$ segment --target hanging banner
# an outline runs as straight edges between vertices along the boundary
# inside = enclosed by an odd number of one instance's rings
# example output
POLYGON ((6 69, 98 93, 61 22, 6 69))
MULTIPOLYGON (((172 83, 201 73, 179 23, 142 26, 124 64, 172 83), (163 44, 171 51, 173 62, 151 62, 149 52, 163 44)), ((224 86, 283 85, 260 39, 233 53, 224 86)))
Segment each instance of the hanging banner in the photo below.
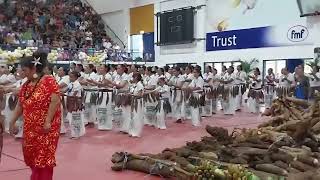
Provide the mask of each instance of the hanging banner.
POLYGON ((209 51, 227 50, 238 49, 261 48, 268 47, 293 46, 302 45, 313 45, 314 43, 312 37, 312 30, 309 30, 306 26, 297 24, 299 25, 275 26, 261 27, 255 28, 235 30, 219 32, 207 33, 206 38, 206 50, 209 51))

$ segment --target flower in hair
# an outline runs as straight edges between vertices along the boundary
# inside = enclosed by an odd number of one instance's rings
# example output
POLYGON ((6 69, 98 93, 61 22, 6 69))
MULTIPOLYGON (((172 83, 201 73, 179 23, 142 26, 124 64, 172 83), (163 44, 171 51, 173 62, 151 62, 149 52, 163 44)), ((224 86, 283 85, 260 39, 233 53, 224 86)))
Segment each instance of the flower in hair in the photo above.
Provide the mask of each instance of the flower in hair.
POLYGON ((35 65, 33 66, 42 65, 41 61, 40 63, 40 57, 38 58, 34 58, 34 61, 31 62, 35 65))

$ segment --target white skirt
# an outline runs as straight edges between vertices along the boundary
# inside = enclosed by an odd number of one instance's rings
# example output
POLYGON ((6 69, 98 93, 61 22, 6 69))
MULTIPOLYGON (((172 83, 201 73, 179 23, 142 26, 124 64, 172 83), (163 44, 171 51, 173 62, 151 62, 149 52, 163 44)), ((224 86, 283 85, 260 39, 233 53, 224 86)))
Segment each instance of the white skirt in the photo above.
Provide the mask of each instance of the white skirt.
POLYGON ((131 114, 131 118, 130 127, 128 131, 129 134, 134 137, 139 137, 141 136, 144 124, 143 115, 144 114, 143 107, 143 99, 137 99, 138 103, 137 109, 133 108, 131 114))
POLYGON ((22 118, 19 118, 17 122, 16 123, 17 129, 18 127, 18 132, 15 136, 15 138, 22 138, 23 136, 23 129, 24 123, 22 118))
POLYGON ((166 129, 166 125, 165 121, 166 117, 166 114, 164 110, 164 104, 165 100, 160 100, 160 105, 159 109, 160 108, 157 112, 157 120, 156 127, 163 130, 166 129))
POLYGON ((183 99, 181 97, 181 92, 182 94, 181 90, 173 90, 172 95, 172 111, 173 115, 177 120, 182 118, 182 101, 183 99), (174 94, 174 91, 176 91, 176 94, 174 94))
POLYGON ((111 104, 112 100, 111 98, 112 96, 112 92, 103 92, 102 104, 98 105, 97 112, 98 130, 112 130, 113 123, 112 122, 113 118, 112 103, 111 104), (107 98, 108 97, 110 98, 107 98))
POLYGON ((230 99, 226 100, 222 100, 222 104, 223 110, 225 115, 233 115, 235 114, 236 106, 236 98, 233 97, 231 93, 229 93, 229 97, 228 98, 230 99))
POLYGON ((83 121, 82 111, 77 111, 79 112, 74 112, 70 113, 71 115, 70 125, 71 135, 72 138, 78 138, 84 135, 85 133, 85 125, 83 121))

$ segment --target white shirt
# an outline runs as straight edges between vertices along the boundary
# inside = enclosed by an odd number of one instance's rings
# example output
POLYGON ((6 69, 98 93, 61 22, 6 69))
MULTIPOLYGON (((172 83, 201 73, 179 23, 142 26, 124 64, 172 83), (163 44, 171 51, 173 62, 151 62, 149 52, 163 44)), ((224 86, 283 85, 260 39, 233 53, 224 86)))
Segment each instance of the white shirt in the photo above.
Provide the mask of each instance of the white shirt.
POLYGON ((162 85, 164 86, 159 86, 154 90, 157 91, 160 93, 161 93, 161 97, 164 98, 169 98, 170 96, 170 89, 168 85, 162 85))
POLYGON ((265 76, 265 80, 266 84, 274 84, 275 76, 274 74, 269 75, 269 74, 265 76), (267 77, 270 77, 268 78, 274 81, 269 81, 267 77))
POLYGON ((73 96, 76 91, 77 91, 76 97, 77 95, 77 97, 81 97, 81 95, 82 87, 78 80, 77 80, 74 82, 69 83, 67 91, 67 95, 69 96, 73 96))
POLYGON ((176 86, 179 84, 182 85, 182 84, 185 80, 184 76, 183 75, 179 75, 177 78, 177 76, 173 76, 171 77, 169 82, 171 83, 169 84, 172 84, 176 86))
POLYGON ((235 84, 240 85, 238 84, 242 84, 246 82, 246 73, 243 71, 239 71, 241 72, 238 72, 234 75, 236 75, 235 84))
POLYGON ((154 75, 149 76, 145 76, 143 82, 145 86, 145 87, 156 86, 158 82, 158 76, 157 76, 153 74, 154 75))
MULTIPOLYGON (((319 87, 320 85, 320 81, 317 81, 314 76, 310 74, 309 76, 310 86, 311 87, 319 87)), ((316 77, 320 78, 320 72, 318 72, 314 75, 316 75, 316 77)))
POLYGON ((262 76, 260 75, 258 75, 256 80, 252 80, 251 85, 252 88, 256 89, 260 89, 262 86, 262 76))
POLYGON ((23 78, 25 79, 21 79, 17 81, 14 85, 17 87, 15 88, 20 88, 27 80, 27 78, 23 78))
POLYGON ((165 76, 167 80, 171 80, 170 79, 172 76, 169 72, 165 72, 165 76))
POLYGON ((204 83, 204 81, 202 77, 197 77, 199 78, 193 78, 193 79, 189 85, 189 87, 198 87, 202 89, 203 89, 204 83))
POLYGON ((282 74, 279 79, 279 86, 282 87, 288 87, 286 88, 291 87, 292 83, 291 85, 288 81, 284 80, 283 80, 286 76, 287 78, 287 79, 293 83, 294 81, 294 75, 291 73, 289 73, 289 74, 285 76, 285 75, 282 74))
POLYGON ((209 72, 210 73, 205 73, 203 74, 203 78, 204 80, 208 80, 213 78, 213 73, 209 72))
POLYGON ((0 83, 5 83, 3 82, 9 81, 11 83, 15 83, 16 82, 16 78, 15 77, 13 74, 10 74, 6 75, 8 74, 3 74, 0 78, 0 83))
POLYGON ((63 83, 67 85, 70 83, 69 76, 64 76, 62 77, 58 77, 57 79, 57 83, 60 85, 63 83))
POLYGON ((139 81, 138 83, 135 83, 131 85, 129 89, 131 91, 129 92, 136 96, 142 91, 144 90, 144 86, 143 86, 142 82, 139 81))
POLYGON ((96 81, 99 81, 99 74, 98 76, 95 72, 91 72, 89 75, 88 79, 96 81))
POLYGON ((224 86, 229 87, 233 86, 235 83, 235 75, 233 74, 225 73, 223 77, 221 78, 225 81, 229 81, 232 80, 232 82, 225 84, 224 85, 224 86))
MULTIPOLYGON (((121 75, 117 74, 114 79, 114 82, 119 85, 120 84, 126 81, 126 82, 130 81, 128 79, 128 75, 124 73, 121 75)), ((127 85, 124 87, 120 89, 128 89, 128 82, 127 85)))

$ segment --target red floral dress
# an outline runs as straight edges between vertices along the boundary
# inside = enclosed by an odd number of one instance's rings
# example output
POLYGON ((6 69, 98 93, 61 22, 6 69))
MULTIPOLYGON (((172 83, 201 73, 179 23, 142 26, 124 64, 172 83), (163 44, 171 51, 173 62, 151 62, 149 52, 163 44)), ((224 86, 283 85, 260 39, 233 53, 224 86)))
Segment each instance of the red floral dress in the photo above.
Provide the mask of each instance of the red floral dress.
POLYGON ((52 167, 56 166, 55 154, 57 147, 59 137, 61 117, 61 108, 57 108, 57 110, 52 121, 50 133, 44 134, 43 126, 48 113, 49 105, 51 101, 51 94, 60 94, 58 85, 54 78, 50 76, 45 76, 35 85, 31 85, 31 83, 25 83, 22 87, 19 96, 20 103, 23 110, 24 128, 23 153, 26 165, 30 167, 41 168, 52 167))

